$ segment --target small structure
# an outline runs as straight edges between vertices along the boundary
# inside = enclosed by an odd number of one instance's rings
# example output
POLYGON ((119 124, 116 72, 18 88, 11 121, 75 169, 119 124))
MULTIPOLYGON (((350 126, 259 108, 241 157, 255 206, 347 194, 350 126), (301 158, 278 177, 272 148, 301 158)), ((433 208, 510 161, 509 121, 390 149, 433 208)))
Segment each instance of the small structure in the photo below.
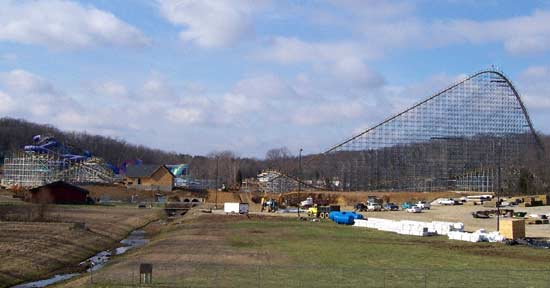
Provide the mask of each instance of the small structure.
POLYGON ((248 203, 239 203, 235 202, 235 203, 226 202, 225 204, 224 202, 224 212, 227 214, 248 214, 249 210, 249 206, 248 203))
POLYGON ((140 265, 140 284, 152 284, 152 277, 153 265, 149 263, 143 263, 141 264, 140 265))
POLYGON ((526 237, 525 228, 525 220, 523 219, 508 219, 510 220, 505 220, 501 221, 500 226, 500 233, 502 233, 502 235, 508 239, 516 240, 521 238, 525 238, 526 237))
POLYGON ((70 184, 63 181, 58 181, 34 188, 30 190, 30 196, 29 201, 33 203, 42 203, 65 204, 86 204, 87 202, 89 191, 85 189, 70 184))
POLYGON ((134 188, 139 190, 160 191, 168 192, 173 190, 174 184, 174 176, 168 168, 164 165, 133 165, 127 167, 125 179, 126 186, 129 188, 134 188))

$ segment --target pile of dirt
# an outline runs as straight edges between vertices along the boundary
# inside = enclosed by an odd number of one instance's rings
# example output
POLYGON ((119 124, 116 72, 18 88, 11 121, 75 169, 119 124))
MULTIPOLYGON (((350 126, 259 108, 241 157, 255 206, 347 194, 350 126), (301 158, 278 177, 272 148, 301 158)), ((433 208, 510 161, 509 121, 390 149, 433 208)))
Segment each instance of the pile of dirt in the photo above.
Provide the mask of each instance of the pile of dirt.
POLYGON ((240 202, 239 194, 238 193, 221 191, 209 190, 208 195, 205 201, 205 202, 209 203, 213 203, 218 202, 216 203, 235 202, 240 202))

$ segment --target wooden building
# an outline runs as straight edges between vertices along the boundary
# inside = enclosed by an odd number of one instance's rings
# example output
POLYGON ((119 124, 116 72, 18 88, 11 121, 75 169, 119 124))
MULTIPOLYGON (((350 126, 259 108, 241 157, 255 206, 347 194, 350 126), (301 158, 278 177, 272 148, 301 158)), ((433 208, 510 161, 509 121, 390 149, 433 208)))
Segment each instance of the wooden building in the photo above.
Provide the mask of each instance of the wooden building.
POLYGON ((174 176, 166 166, 162 165, 133 165, 127 167, 125 178, 125 183, 128 188, 134 188, 140 190, 162 191, 167 192, 172 190, 174 186, 174 176))
POLYGON ((30 191, 28 200, 33 203, 41 203, 64 204, 86 204, 88 199, 89 191, 85 189, 70 184, 62 181, 57 181, 38 187, 31 189, 30 191))

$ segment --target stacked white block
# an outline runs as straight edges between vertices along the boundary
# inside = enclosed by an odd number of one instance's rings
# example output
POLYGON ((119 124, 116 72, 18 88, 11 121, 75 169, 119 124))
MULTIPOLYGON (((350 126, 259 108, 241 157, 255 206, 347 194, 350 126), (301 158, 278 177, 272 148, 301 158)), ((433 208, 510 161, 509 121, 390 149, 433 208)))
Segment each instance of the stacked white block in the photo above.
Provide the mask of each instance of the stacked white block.
POLYGON ((497 231, 487 233, 483 228, 479 230, 472 233, 457 231, 452 231, 447 234, 450 240, 457 240, 471 242, 502 242, 506 239, 497 231))
POLYGON ((443 222, 426 222, 405 220, 399 221, 377 218, 368 218, 368 219, 355 222, 354 226, 377 229, 378 230, 392 232, 404 235, 423 236, 436 235, 434 234, 445 235, 450 231, 463 231, 464 226, 463 223, 443 222))

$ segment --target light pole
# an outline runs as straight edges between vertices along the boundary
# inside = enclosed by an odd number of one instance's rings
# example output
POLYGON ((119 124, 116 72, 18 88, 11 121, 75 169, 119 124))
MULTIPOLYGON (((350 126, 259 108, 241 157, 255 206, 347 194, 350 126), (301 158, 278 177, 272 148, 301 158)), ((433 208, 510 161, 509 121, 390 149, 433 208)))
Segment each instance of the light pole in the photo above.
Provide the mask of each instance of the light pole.
POLYGON ((301 164, 302 159, 301 154, 303 150, 304 149, 300 148, 299 153, 299 169, 298 186, 298 210, 297 208, 298 217, 300 217, 300 197, 301 187, 302 169, 302 162, 301 164))

